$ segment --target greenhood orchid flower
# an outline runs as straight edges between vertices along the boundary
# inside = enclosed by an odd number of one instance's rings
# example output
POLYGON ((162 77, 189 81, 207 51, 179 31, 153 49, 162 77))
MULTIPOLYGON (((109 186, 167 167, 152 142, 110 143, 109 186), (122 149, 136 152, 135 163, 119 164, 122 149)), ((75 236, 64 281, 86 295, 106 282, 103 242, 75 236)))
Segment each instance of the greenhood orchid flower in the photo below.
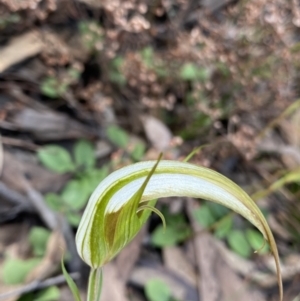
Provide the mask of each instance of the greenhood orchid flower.
POLYGON ((183 162, 161 160, 138 163, 122 168, 114 172, 101 182, 92 195, 84 212, 76 237, 77 250, 82 259, 95 271, 108 262, 133 239, 146 221, 152 211, 161 214, 154 206, 157 198, 175 196, 201 198, 221 204, 240 214, 258 228, 272 249, 276 264, 280 294, 280 300, 282 300, 282 284, 278 253, 275 241, 270 229, 262 213, 255 203, 240 187, 224 176, 210 169, 183 162))

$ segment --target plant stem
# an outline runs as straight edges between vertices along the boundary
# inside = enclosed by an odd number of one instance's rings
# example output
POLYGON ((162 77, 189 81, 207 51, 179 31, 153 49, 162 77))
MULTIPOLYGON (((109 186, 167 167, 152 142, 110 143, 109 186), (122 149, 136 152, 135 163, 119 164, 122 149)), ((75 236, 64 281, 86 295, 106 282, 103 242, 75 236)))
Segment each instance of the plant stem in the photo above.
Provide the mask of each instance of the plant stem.
POLYGON ((88 287, 87 300, 88 301, 100 301, 101 292, 102 288, 102 269, 100 268, 96 269, 91 269, 89 277, 88 287))

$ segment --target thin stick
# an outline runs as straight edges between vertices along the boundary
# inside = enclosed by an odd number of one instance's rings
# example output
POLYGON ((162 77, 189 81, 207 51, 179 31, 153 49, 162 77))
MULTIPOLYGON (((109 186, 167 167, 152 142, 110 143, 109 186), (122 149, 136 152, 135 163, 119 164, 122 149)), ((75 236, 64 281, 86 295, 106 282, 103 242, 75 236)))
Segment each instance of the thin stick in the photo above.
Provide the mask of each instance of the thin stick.
MULTIPOLYGON (((39 290, 47 287, 64 283, 66 282, 64 275, 60 275, 48 279, 44 281, 40 282, 41 281, 34 281, 30 283, 25 285, 21 288, 16 289, 16 290, 5 293, 0 295, 0 300, 4 300, 13 297, 17 296, 37 290, 39 290)), ((80 274, 77 272, 69 274, 72 278, 72 279, 76 280, 80 278, 80 274)))

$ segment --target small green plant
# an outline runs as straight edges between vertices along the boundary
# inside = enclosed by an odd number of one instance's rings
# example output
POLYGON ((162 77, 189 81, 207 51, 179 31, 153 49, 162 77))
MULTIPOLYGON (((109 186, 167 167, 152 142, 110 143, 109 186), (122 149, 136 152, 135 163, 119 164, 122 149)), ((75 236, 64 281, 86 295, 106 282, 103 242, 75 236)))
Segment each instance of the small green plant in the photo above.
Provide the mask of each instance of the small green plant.
POLYGON ((207 68, 202 67, 198 67, 196 64, 190 63, 186 63, 181 67, 179 75, 182 80, 189 81, 200 81, 204 82, 208 80, 210 76, 210 74, 207 68))
POLYGON ((123 73, 122 74, 122 69, 124 62, 124 58, 120 56, 117 56, 112 60, 110 64, 109 77, 110 81, 117 84, 121 86, 123 86, 126 84, 127 80, 123 73))
POLYGON ((41 92, 48 97, 53 98, 57 98, 65 93, 66 93, 68 87, 67 83, 61 83, 60 80, 55 77, 49 76, 44 79, 41 85, 41 92))
POLYGON ((41 84, 40 88, 42 93, 46 96, 50 98, 57 98, 63 96, 68 90, 70 85, 78 81, 79 78, 81 73, 79 69, 76 67, 70 67, 66 72, 66 73, 60 76, 49 76, 45 78, 44 79, 41 84))
POLYGON ((75 177, 69 181, 62 190, 60 194, 51 193, 45 194, 45 199, 50 208, 54 210, 65 214, 70 224, 77 227, 81 218, 80 210, 82 210, 86 204, 88 198, 100 181, 106 177, 108 173, 108 167, 96 168, 95 164, 96 164, 95 152, 92 144, 85 140, 80 140, 74 145, 73 152, 73 156, 65 149, 57 145, 49 145, 40 149, 38 153, 38 157, 44 166, 53 171, 59 173, 72 173, 75 177))
MULTIPOLYGON (((19 259, 5 256, 0 275, 2 283, 6 285, 19 285, 26 282, 27 277, 41 262, 46 252, 47 244, 48 240, 50 236, 50 231, 42 227, 32 227, 28 235, 28 241, 30 246, 33 257, 28 259, 19 259)), ((35 293, 29 293, 22 296, 17 301, 27 301, 31 300, 48 301, 54 301, 59 300, 60 295, 60 291, 56 286, 52 286, 35 293)))
POLYGON ((143 63, 148 70, 153 70, 159 78, 164 78, 170 74, 170 70, 167 67, 163 60, 162 60, 157 57, 156 56, 154 51, 152 47, 146 47, 140 52, 140 56, 141 58, 143 63))
POLYGON ((103 39, 103 30, 101 26, 96 22, 92 21, 81 21, 79 24, 79 30, 82 40, 83 45, 89 50, 92 51, 101 48, 101 46, 103 39))
POLYGON ((148 301, 176 301, 172 296, 171 291, 168 285, 164 282, 158 279, 151 279, 146 283, 145 288, 145 294, 147 298, 148 301))
POLYGON ((156 247, 162 248, 169 246, 173 246, 184 241, 192 235, 192 232, 190 227, 186 221, 183 214, 170 214, 165 208, 162 212, 164 216, 166 223, 169 226, 165 229, 163 225, 158 225, 152 234, 151 239, 152 244, 156 247))
POLYGON ((146 148, 145 144, 141 141, 136 141, 133 143, 131 143, 130 138, 126 131, 119 127, 115 125, 112 125, 107 128, 106 133, 108 139, 115 145, 121 149, 122 149, 128 153, 133 161, 137 161, 141 160, 145 153, 146 149, 146 148))
POLYGON ((29 273, 31 271, 41 262, 41 258, 33 258, 24 260, 12 258, 6 258, 2 269, 2 280, 4 284, 11 285, 23 283, 25 282, 26 277, 29 273), (15 272, 18 271, 17 273, 15 272))
POLYGON ((209 202, 206 202, 201 205, 201 207, 194 212, 194 216, 197 221, 203 226, 207 228, 214 228, 214 234, 216 237, 225 239, 232 250, 238 254, 243 257, 249 258, 254 251, 259 251, 259 253, 265 253, 269 251, 268 245, 264 243, 263 239, 257 230, 252 229, 250 224, 247 223, 245 224, 246 230, 240 230, 234 229, 233 224, 233 215, 229 213, 229 210, 221 205, 209 202))
POLYGON ((28 240, 30 244, 32 249, 33 255, 38 257, 44 255, 46 250, 48 240, 50 236, 50 231, 42 227, 32 227, 30 231, 28 236, 28 240))
POLYGON ((46 288, 35 293, 29 293, 22 296, 17 300, 20 301, 33 301, 31 300, 38 301, 55 301, 60 299, 60 291, 58 287, 56 286, 51 286, 47 288, 46 288))
POLYGON ((50 231, 46 230, 45 228, 39 227, 32 227, 28 235, 28 240, 34 257, 24 260, 13 258, 5 257, 2 271, 1 276, 3 283, 10 285, 24 283, 27 276, 41 261, 45 253, 48 239, 50 235, 50 231), (15 273, 17 269, 18 273, 15 273))

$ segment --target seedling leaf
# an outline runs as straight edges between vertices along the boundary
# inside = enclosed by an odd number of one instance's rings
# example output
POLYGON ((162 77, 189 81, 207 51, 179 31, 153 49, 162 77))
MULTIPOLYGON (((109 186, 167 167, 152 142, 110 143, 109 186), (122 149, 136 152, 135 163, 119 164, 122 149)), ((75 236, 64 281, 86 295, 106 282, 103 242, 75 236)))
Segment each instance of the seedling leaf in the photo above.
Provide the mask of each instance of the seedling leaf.
POLYGON ((40 149, 37 154, 39 159, 44 166, 53 171, 58 173, 62 173, 69 172, 74 170, 74 165, 72 161, 71 157, 68 151, 61 147, 56 145, 49 145, 40 149))

